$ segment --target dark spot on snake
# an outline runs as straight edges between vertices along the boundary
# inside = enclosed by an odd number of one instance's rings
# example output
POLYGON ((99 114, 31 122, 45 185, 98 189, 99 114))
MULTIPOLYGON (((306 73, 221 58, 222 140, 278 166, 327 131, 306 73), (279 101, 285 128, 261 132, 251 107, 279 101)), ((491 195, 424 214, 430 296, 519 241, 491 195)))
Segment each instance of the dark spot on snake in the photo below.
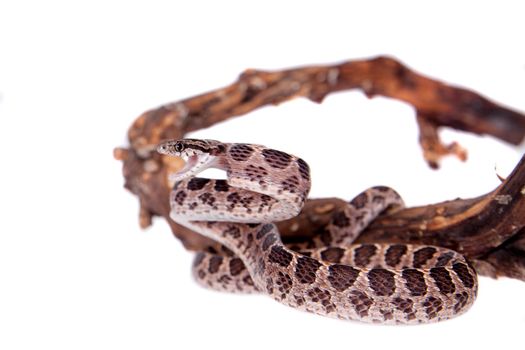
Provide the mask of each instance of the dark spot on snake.
POLYGON ((229 257, 233 257, 235 255, 234 252, 225 246, 223 245, 221 245, 221 250, 222 254, 220 255, 224 255, 229 257))
POLYGON ((350 225, 350 220, 346 215, 344 210, 341 210, 333 214, 332 220, 332 224, 340 228, 346 227, 350 225))
POLYGON ((205 204, 211 206, 213 206, 216 200, 212 193, 208 192, 207 192, 200 194, 198 197, 204 205, 205 204))
POLYGON ((308 290, 307 295, 311 298, 312 302, 318 303, 326 307, 330 305, 331 303, 331 296, 329 292, 325 290, 324 290, 317 287, 308 290))
POLYGON ((362 318, 367 316, 369 310, 373 303, 373 300, 370 298, 364 293, 360 291, 356 290, 355 290, 353 291, 352 291, 349 297, 349 301, 352 303, 357 314, 362 318))
POLYGON ((352 205, 356 208, 358 209, 362 209, 366 205, 368 201, 366 192, 362 192, 357 196, 352 199, 350 203, 352 205))
POLYGON ((273 234, 267 235, 263 242, 262 247, 263 251, 265 251, 277 241, 277 235, 273 234))
POLYGON ((257 233, 256 238, 258 240, 262 239, 264 236, 273 230, 273 224, 269 224, 268 222, 268 224, 264 224, 257 233))
POLYGON ((223 261, 223 257, 219 256, 214 256, 209 260, 209 264, 208 269, 209 273, 216 273, 219 269, 219 268, 223 261))
POLYGON ((210 183, 210 179, 205 178, 201 178, 193 177, 187 184, 187 189, 192 191, 201 190, 209 181, 210 183))
POLYGON ((437 267, 430 269, 430 275, 434 280, 439 290, 443 294, 450 294, 455 292, 455 286, 452 280, 448 271, 443 267, 437 267))
POLYGON ((393 320, 393 311, 389 309, 380 309, 380 313, 381 313, 383 317, 383 321, 393 320))
POLYGON ((370 244, 364 244, 354 250, 354 261, 357 266, 362 267, 363 267, 369 264, 371 259, 375 254, 377 250, 377 246, 370 244))
POLYGON ((297 192, 299 184, 299 179, 295 176, 291 176, 283 181, 281 184, 284 191, 289 191, 287 192, 293 193, 297 192))
POLYGON ((235 239, 239 238, 241 236, 241 232, 239 227, 235 225, 230 225, 223 231, 223 235, 224 237, 229 236, 235 239))
POLYGON ((333 239, 330 231, 326 229, 324 229, 320 234, 320 238, 323 243, 325 246, 329 246, 332 242, 333 239))
POLYGON ((298 281, 303 284, 310 284, 314 282, 316 278, 316 273, 319 268, 322 264, 320 262, 310 257, 303 256, 298 258, 295 270, 295 275, 298 281))
POLYGON ((272 294, 273 292, 273 285, 274 287, 273 279, 270 277, 268 277, 266 281, 266 289, 268 294, 272 294))
POLYGON ((375 195, 372 198, 372 202, 376 204, 382 205, 385 201, 385 198, 383 196, 375 195))
POLYGON ((390 188, 386 186, 375 186, 372 188, 380 192, 387 192, 391 191, 391 188, 390 188))
POLYGON ((297 161, 299 172, 301 176, 304 180, 309 181, 310 179, 310 172, 308 164, 302 159, 298 158, 297 161))
POLYGON ((466 265, 462 263, 454 263, 452 267, 454 271, 458 276, 462 282, 464 286, 468 288, 472 288, 474 286, 474 282, 475 282, 474 278, 470 273, 467 265, 466 265))
POLYGON ((289 154, 276 150, 272 149, 264 149, 262 152, 263 157, 264 157, 266 162, 272 167, 275 168, 282 169, 286 168, 289 164, 291 162, 292 158, 289 154))
POLYGON ((232 279, 230 276, 226 275, 222 275, 218 280, 223 286, 224 287, 226 287, 232 279))
POLYGON ((452 252, 447 252, 441 255, 440 255, 436 261, 436 267, 441 267, 446 265, 451 261, 455 254, 452 252))
POLYGON ((328 280, 330 283, 337 291, 342 292, 352 286, 356 280, 359 274, 359 270, 347 265, 334 264, 330 266, 328 270, 329 272, 328 280))
POLYGON ((242 281, 247 285, 250 286, 254 286, 254 283, 250 275, 248 275, 244 277, 242 281))
POLYGON ((233 276, 239 275, 242 271, 246 269, 246 268, 243 262, 240 258, 234 258, 230 260, 229 265, 230 274, 233 276))
POLYGON ((246 247, 249 248, 250 248, 253 242, 254 238, 253 239, 253 234, 251 233, 249 233, 246 238, 246 247))
POLYGON ((427 290, 427 286, 422 272, 418 270, 414 269, 404 269, 401 275, 405 282, 406 287, 410 291, 412 296, 422 296, 426 294, 427 290))
POLYGON ((215 180, 214 190, 220 192, 226 192, 230 190, 230 186, 227 184, 226 180, 215 180))
POLYGON ((294 295, 294 299, 296 303, 298 306, 302 306, 305 302, 305 300, 303 296, 299 295, 294 295))
POLYGON ((282 293, 281 295, 281 299, 284 299, 291 289, 293 284, 292 278, 287 274, 282 273, 284 272, 279 271, 278 274, 276 281, 276 286, 280 293, 282 293))
POLYGON ((419 268, 423 266, 427 261, 433 257, 437 250, 433 247, 425 247, 418 250, 414 253, 413 261, 413 265, 415 268, 419 268))
POLYGON ((408 249, 405 245, 391 245, 387 250, 385 256, 385 260, 386 264, 392 267, 394 267, 400 263, 401 259, 406 253, 408 249))
POLYGON ((428 319, 432 319, 436 317, 441 310, 443 309, 443 305, 442 301, 432 296, 430 296, 424 301, 423 306, 428 317, 428 319))
POLYGON ((236 192, 232 192, 234 193, 229 194, 226 198, 227 201, 232 203, 233 204, 237 204, 240 200, 240 195, 236 192))
POLYGON ((257 181, 261 184, 265 183, 264 179, 267 175, 268 177, 268 172, 264 167, 260 166, 256 166, 252 164, 248 164, 244 170, 244 172, 248 177, 251 181, 257 181))
POLYGON ((321 252, 321 259, 328 262, 335 263, 339 263, 344 254, 345 250, 341 248, 337 247, 329 247, 321 252))
POLYGON ((230 156, 236 161, 247 161, 250 157, 254 150, 252 147, 246 144, 238 143, 240 144, 235 144, 230 147, 229 152, 230 156))
POLYGON ((412 314, 412 318, 416 318, 413 310, 413 301, 410 299, 405 299, 398 297, 396 297, 392 302, 395 307, 399 310, 406 314, 412 314))
POLYGON ((287 251, 281 246, 273 246, 270 253, 268 257, 268 260, 273 263, 277 264, 283 267, 287 267, 291 263, 293 256, 292 254, 287 251))
POLYGON ((454 307, 454 311, 455 313, 459 313, 467 304, 469 299, 469 297, 468 293, 464 291, 465 292, 455 294, 456 303, 455 303, 454 307))
POLYGON ((369 282, 370 287, 375 291, 376 295, 383 296, 389 296, 393 294, 395 290, 395 284, 394 273, 388 270, 379 268, 376 268, 369 271, 367 275, 369 282))
POLYGON ((174 201, 180 206, 182 206, 187 195, 185 191, 181 190, 176 193, 174 197, 174 201))

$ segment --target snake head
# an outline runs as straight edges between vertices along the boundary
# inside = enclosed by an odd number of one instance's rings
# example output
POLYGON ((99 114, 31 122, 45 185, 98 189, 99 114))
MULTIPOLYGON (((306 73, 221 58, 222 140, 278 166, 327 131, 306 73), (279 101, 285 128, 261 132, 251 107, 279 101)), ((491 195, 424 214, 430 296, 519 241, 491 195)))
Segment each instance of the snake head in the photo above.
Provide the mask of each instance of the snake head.
POLYGON ((168 155, 181 157, 185 162, 185 166, 177 172, 170 175, 170 180, 177 182, 195 175, 204 170, 217 164, 217 156, 225 151, 226 148, 224 144, 218 141, 214 140, 186 139, 181 139, 179 140, 171 140, 160 143, 157 147, 157 153, 168 155))

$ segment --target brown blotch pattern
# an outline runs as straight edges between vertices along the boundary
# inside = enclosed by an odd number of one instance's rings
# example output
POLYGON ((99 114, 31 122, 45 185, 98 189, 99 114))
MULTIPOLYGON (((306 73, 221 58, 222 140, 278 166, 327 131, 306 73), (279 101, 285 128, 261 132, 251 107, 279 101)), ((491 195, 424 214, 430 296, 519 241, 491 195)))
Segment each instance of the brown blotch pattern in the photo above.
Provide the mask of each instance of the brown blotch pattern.
POLYGON ((413 309, 413 301, 409 299, 405 299, 398 297, 393 300, 393 302, 394 306, 399 310, 406 314, 406 316, 407 320, 411 320, 415 318, 416 317, 415 313, 413 309))
POLYGON ((404 269, 402 272, 402 278, 405 280, 405 284, 407 288, 411 293, 412 296, 422 296, 426 294, 427 290, 427 286, 422 272, 418 270, 414 269, 404 269))
POLYGON ((223 275, 221 275, 221 276, 218 280, 220 283, 224 285, 224 286, 229 284, 230 281, 231 283, 232 278, 229 276, 225 274, 223 275))
POLYGON ((443 294, 450 294, 455 292, 455 287, 448 271, 443 267, 436 267, 431 269, 430 270, 430 275, 434 280, 439 290, 443 294))
POLYGON ((359 270, 347 265, 334 264, 329 267, 329 273, 328 280, 333 287, 338 291, 341 292, 347 289, 353 285, 357 278, 359 274, 359 270))
POLYGON ((216 273, 219 269, 219 268, 223 261, 223 257, 219 256, 214 256, 210 258, 209 263, 208 269, 209 273, 216 273))
POLYGON ((322 251, 320 255, 322 260, 333 263, 339 263, 341 260, 345 252, 345 250, 341 248, 337 247, 331 247, 322 251))
POLYGON ((211 206, 213 206, 216 200, 216 199, 211 192, 205 192, 198 196, 202 203, 211 206))
POLYGON ((263 157, 264 157, 266 162, 272 167, 274 168, 283 169, 287 167, 293 158, 288 154, 281 151, 276 150, 272 149, 264 149, 262 152, 263 157))
POLYGON ((468 293, 464 291, 465 292, 455 294, 456 303, 455 303, 454 307, 454 311, 457 313, 463 309, 466 305, 469 299, 468 293))
POLYGON ((244 170, 244 171, 247 177, 252 181, 256 181, 260 183, 264 183, 263 179, 267 176, 268 176, 268 172, 264 167, 260 166, 256 166, 252 164, 248 164, 244 170))
POLYGON ((187 183, 187 189, 191 191, 201 190, 207 183, 211 181, 211 180, 206 178, 202 178, 194 177, 187 183))
POLYGON ((286 179, 281 183, 282 187, 283 190, 288 192, 293 193, 297 192, 297 191, 299 184, 299 180, 295 175, 286 179))
POLYGON ((281 299, 284 299, 291 289, 293 284, 291 277, 287 274, 285 274, 281 272, 279 272, 276 281, 276 286, 279 291, 281 294, 281 299))
POLYGON ((337 227, 341 228, 346 227, 350 225, 350 220, 345 213, 344 210, 342 210, 333 214, 332 220, 332 224, 337 227))
POLYGON ((299 172, 301 176, 304 180, 309 181, 310 179, 310 172, 308 164, 302 159, 297 159, 297 161, 299 172))
POLYGON ((176 193, 174 197, 174 201, 179 205, 182 206, 184 202, 184 201, 187 196, 186 192, 181 190, 176 193))
POLYGON ((435 248, 431 247, 424 247, 414 252, 413 262, 413 266, 416 268, 420 268, 421 267, 435 254, 437 250, 435 248))
POLYGON ((242 271, 246 269, 246 268, 243 262, 240 258, 234 258, 230 260, 229 265, 230 274, 233 276, 239 275, 242 271))
POLYGON ((361 267, 365 266, 369 264, 370 260, 375 254, 377 250, 377 246, 373 245, 366 244, 359 247, 354 250, 354 261, 356 265, 361 267))
POLYGON ((265 251, 277 241, 277 235, 273 234, 267 235, 263 242, 262 247, 263 251, 265 251))
POLYGON ((268 257, 268 260, 273 263, 277 264, 283 267, 287 267, 291 262, 293 257, 293 255, 287 251, 281 246, 273 246, 268 257))
POLYGON ((352 291, 351 295, 349 296, 349 300, 353 305, 356 312, 361 318, 366 317, 370 308, 374 301, 370 298, 364 293, 360 291, 354 290, 356 291, 352 291))
MULTIPOLYGON (((330 292, 321 289, 317 287, 308 290, 307 295, 311 298, 312 302, 318 303, 326 307, 324 308, 326 309, 330 308, 332 312, 334 309, 334 307, 331 302, 331 297, 330 292)), ((329 312, 331 311, 326 310, 329 312)))
POLYGON ((236 161, 247 161, 250 157, 254 151, 254 149, 250 146, 246 144, 235 144, 230 147, 229 152, 230 156, 236 161))
POLYGON ((241 231, 239 227, 235 225, 229 225, 223 232, 223 236, 225 237, 230 236, 234 239, 238 239, 241 235, 241 231))
POLYGON ((392 320, 394 316, 393 311, 390 309, 380 309, 380 313, 382 314, 384 322, 385 321, 392 320))
POLYGON ((302 306, 305 302, 305 300, 303 296, 301 295, 294 295, 294 299, 296 303, 298 306, 302 306))
POLYGON ((470 273, 468 267, 468 266, 462 263, 454 263, 452 267, 454 271, 458 276, 462 282, 464 286, 468 288, 472 288, 474 285, 474 278, 470 273))
POLYGON ((243 280, 244 283, 250 286, 254 286, 254 284, 253 280, 250 275, 248 275, 244 277, 243 280))
POLYGON ((364 207, 367 203, 368 202, 367 195, 364 191, 363 193, 361 193, 357 196, 352 199, 350 203, 352 205, 358 209, 360 209, 364 207))
POLYGON ((385 260, 386 264, 392 267, 394 267, 400 263, 402 257, 406 254, 408 248, 404 245, 391 245, 387 250, 385 256, 385 260))
POLYGON ((226 198, 227 201, 231 203, 230 206, 230 207, 234 207, 241 199, 239 194, 236 192, 232 192, 234 193, 229 194, 226 198))
POLYGON ((226 180, 218 179, 219 180, 215 180, 214 190, 220 192, 226 192, 230 190, 230 186, 228 184, 226 180))
POLYGON ((447 265, 454 256, 455 254, 452 252, 448 252, 439 256, 436 262, 436 266, 439 267, 447 265))
POLYGON ((302 256, 297 259, 297 264, 295 270, 295 275, 299 282, 303 284, 310 284, 314 282, 316 278, 316 273, 321 265, 318 261, 310 257, 302 256))
POLYGON ((384 269, 377 268, 369 271, 367 275, 370 286, 378 296, 389 296, 393 294, 395 290, 395 284, 394 273, 388 270, 384 269))
POLYGON ((431 319, 435 318, 438 314, 443 308, 443 302, 440 300, 432 296, 430 296, 424 301, 423 306, 424 308, 428 318, 431 319))
POLYGON ((259 240, 263 238, 266 234, 272 231, 273 227, 273 225, 271 224, 264 224, 257 233, 256 235, 256 239, 259 240))

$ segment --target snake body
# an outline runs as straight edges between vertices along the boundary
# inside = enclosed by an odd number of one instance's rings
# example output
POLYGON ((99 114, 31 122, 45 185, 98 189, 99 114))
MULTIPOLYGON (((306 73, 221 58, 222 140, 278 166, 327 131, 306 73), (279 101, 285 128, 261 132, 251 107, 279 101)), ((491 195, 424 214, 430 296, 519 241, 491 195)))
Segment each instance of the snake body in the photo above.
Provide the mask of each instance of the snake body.
POLYGON ((184 139, 162 142, 157 149, 159 153, 186 158, 186 166, 171 177, 175 184, 170 196, 171 217, 174 221, 221 243, 228 248, 229 253, 224 256, 202 252, 195 259, 193 273, 198 282, 210 288, 233 292, 261 292, 288 306, 326 316, 370 322, 393 324, 425 323, 451 318, 464 312, 472 305, 477 293, 477 274, 460 253, 440 247, 397 244, 367 244, 351 245, 356 236, 383 210, 402 206, 402 201, 396 192, 386 187, 375 187, 364 192, 349 202, 346 208, 334 215, 324 234, 305 246, 297 246, 293 249, 283 244, 274 222, 290 218, 299 213, 307 197, 310 187, 310 169, 305 161, 293 155, 259 145, 221 142, 213 140, 184 139), (210 166, 226 171, 227 180, 212 180, 194 176, 210 166))

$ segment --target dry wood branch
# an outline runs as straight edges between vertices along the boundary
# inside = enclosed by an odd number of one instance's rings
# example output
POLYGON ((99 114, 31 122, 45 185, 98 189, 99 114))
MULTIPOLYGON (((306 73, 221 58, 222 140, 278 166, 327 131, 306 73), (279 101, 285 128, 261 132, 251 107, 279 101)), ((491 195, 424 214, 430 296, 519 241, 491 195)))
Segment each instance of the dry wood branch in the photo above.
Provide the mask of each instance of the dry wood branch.
MULTIPOLYGON (((466 158, 466 152, 457 144, 443 145, 439 139, 436 129, 446 126, 479 134, 488 134, 513 144, 521 143, 525 135, 525 116, 500 106, 471 91, 451 86, 419 75, 392 58, 378 57, 370 60, 350 61, 338 65, 306 67, 273 72, 247 70, 232 84, 223 88, 148 111, 136 119, 128 132, 130 149, 116 148, 114 156, 122 161, 126 188, 139 196, 141 228, 149 226, 153 215, 163 216, 168 221, 174 233, 188 249, 220 249, 215 243, 176 224, 169 219, 169 211, 167 174, 180 168, 182 161, 162 157, 154 152, 154 146, 163 139, 183 137, 185 133, 209 126, 232 117, 242 115, 267 104, 277 104, 295 97, 303 96, 320 103, 328 93, 356 88, 360 89, 368 96, 382 95, 404 101, 414 106, 420 131, 420 140, 426 161, 433 167, 437 167, 440 156, 454 154, 462 159, 466 158)), ((458 200, 417 208, 410 208, 380 218, 361 237, 361 242, 394 241, 443 245, 461 251, 476 262, 484 274, 502 275, 525 279, 525 264, 523 224, 525 213, 523 194, 525 166, 522 161, 511 176, 496 191, 476 199, 458 200)), ((285 239, 297 239, 320 231, 330 215, 343 202, 335 199, 311 200, 298 218, 278 224, 285 239)))

